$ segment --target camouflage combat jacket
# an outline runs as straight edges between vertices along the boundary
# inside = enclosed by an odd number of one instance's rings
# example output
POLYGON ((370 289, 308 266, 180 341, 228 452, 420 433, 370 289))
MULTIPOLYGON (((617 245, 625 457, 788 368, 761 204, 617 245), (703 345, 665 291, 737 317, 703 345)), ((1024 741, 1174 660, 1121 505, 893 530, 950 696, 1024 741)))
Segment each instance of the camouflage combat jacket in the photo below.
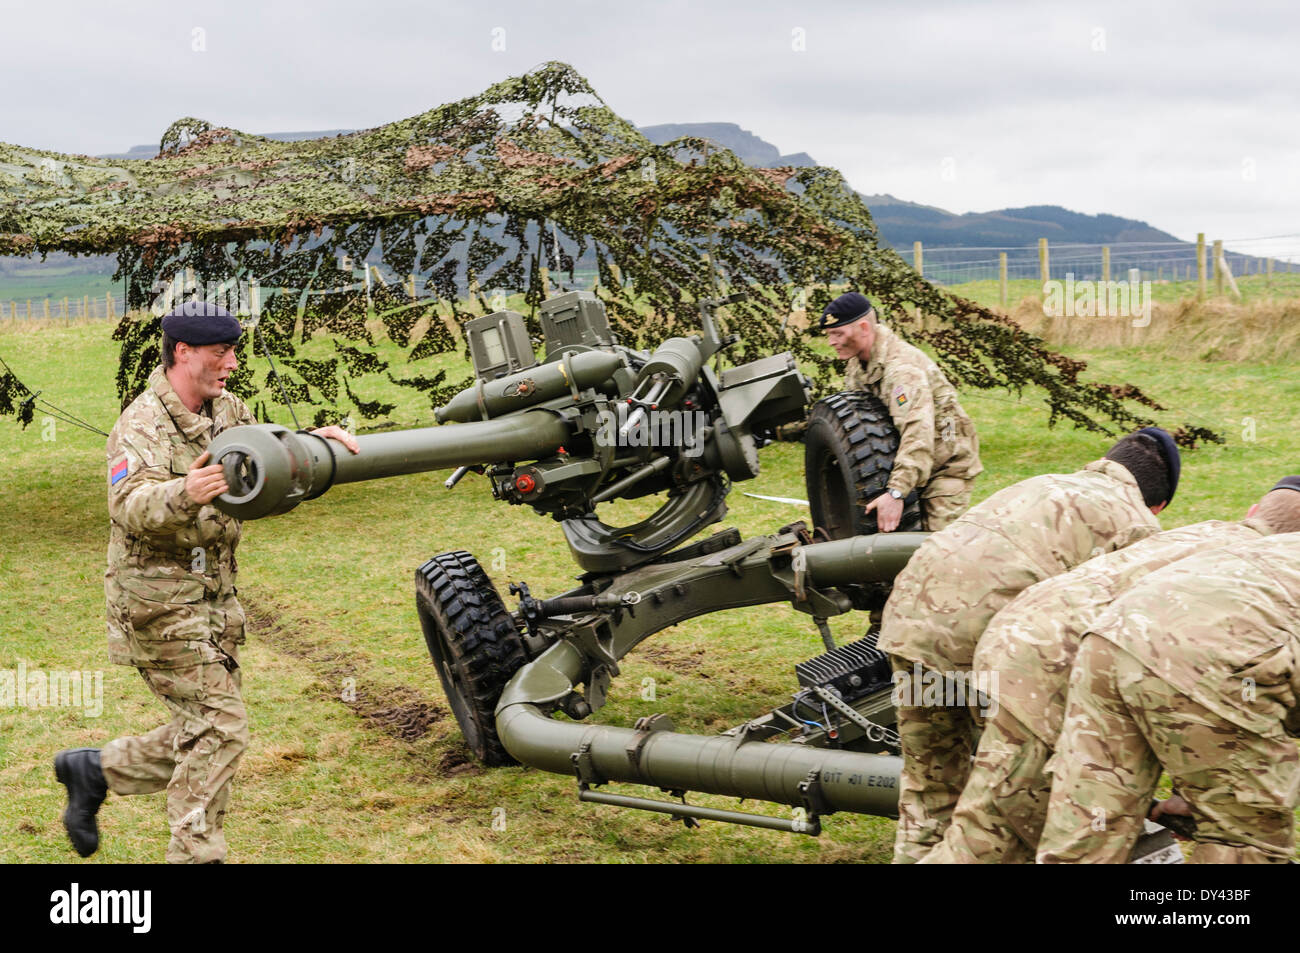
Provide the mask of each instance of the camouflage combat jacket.
POLYGON ((887 406, 900 439, 888 485, 906 495, 916 488, 922 489, 937 476, 970 480, 983 471, 978 452, 978 437, 973 423, 960 404, 955 390, 934 362, 921 351, 901 339, 887 327, 877 324, 875 340, 865 367, 856 355, 847 361, 844 389, 873 393, 887 406))
POLYGON ((942 672, 969 670, 978 640, 995 614, 1031 585, 1070 570, 1093 557, 1122 548, 1161 530, 1158 522, 1146 505, 1133 475, 1119 463, 1102 458, 1071 474, 1051 474, 1033 477, 999 491, 926 539, 896 578, 882 618, 879 647, 886 652, 942 672))
POLYGON ((192 413, 184 405, 159 366, 152 372, 147 389, 128 406, 116 423, 107 442, 110 533, 105 580, 110 661, 145 668, 169 668, 225 660, 219 642, 243 643, 244 615, 235 595, 236 551, 241 522, 209 505, 196 505, 184 491, 185 475, 215 436, 229 427, 255 422, 244 402, 226 392, 204 405, 205 414, 192 413))
POLYGON ((1294 736, 1300 728, 1300 584, 1300 533, 1292 532, 1241 542, 1180 560, 1150 575, 1116 599, 1090 631, 1136 657, 1151 672, 1185 696, 1242 729, 1259 734, 1276 734, 1281 726, 1294 736))
POLYGON ((1038 583, 1018 596, 995 616, 979 640, 973 663, 974 671, 997 672, 997 702, 1049 747, 1054 748, 1062 729, 1070 673, 1081 639, 1117 597, 1152 572, 1203 551, 1261 538, 1272 532, 1264 520, 1250 519, 1238 523, 1212 520, 1156 534, 1123 549, 1090 559, 1074 570, 1038 583))

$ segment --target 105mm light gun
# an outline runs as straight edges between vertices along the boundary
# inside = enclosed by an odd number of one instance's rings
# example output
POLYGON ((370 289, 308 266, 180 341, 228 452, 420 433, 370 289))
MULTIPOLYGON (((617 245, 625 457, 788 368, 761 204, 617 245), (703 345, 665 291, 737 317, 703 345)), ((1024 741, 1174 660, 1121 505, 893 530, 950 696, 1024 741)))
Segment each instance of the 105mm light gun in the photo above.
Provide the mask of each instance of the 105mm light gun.
POLYGON ((511 610, 474 556, 461 549, 439 553, 415 570, 415 603, 424 639, 469 750, 488 766, 519 763, 576 778, 580 801, 665 813, 691 824, 703 819, 816 835, 831 812, 895 815, 900 764, 890 660, 876 647, 874 627, 859 641, 837 646, 826 623, 832 615, 882 609, 895 577, 924 539, 916 500, 907 500, 899 531, 880 535, 862 506, 885 489, 899 440, 888 411, 872 394, 840 393, 809 406, 810 387, 787 352, 716 372, 709 363, 735 340, 718 334, 712 312, 733 298, 701 301, 699 332, 668 338, 650 352, 624 347, 612 334, 601 302, 589 292, 571 292, 546 301, 541 308, 543 358, 537 359, 523 316, 504 310, 464 325, 475 381, 436 410, 437 427, 362 435, 355 456, 338 442, 273 424, 236 427, 222 433, 208 448, 230 487, 214 504, 241 519, 284 513, 338 484, 450 468, 449 489, 471 471, 485 475, 495 499, 532 508, 559 521, 580 572, 577 587, 550 598, 537 598, 523 579, 508 585, 518 604, 511 610), (827 651, 795 667, 799 687, 787 703, 713 738, 678 732, 663 712, 645 715, 631 728, 592 724, 589 717, 604 705, 623 658, 647 638, 681 622, 719 611, 784 603, 811 618, 827 651), (758 449, 784 424, 805 419, 805 477, 813 527, 791 522, 770 535, 743 539, 734 527, 687 542, 725 514, 730 483, 759 475, 758 449), (632 525, 610 526, 596 515, 601 503, 661 493, 665 500, 651 516, 632 525), (688 791, 748 798, 794 808, 783 817, 685 803, 688 791), (597 790, 609 784, 643 785, 672 792, 676 801, 597 790))

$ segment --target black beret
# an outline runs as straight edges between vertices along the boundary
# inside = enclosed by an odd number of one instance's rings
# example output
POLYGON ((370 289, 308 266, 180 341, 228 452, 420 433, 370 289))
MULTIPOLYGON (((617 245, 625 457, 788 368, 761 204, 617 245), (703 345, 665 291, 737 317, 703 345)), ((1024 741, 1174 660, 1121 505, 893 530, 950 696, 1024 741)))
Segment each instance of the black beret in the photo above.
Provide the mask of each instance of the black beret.
POLYGON ((1181 465, 1181 456, 1173 437, 1163 429, 1156 427, 1145 427, 1137 432, 1152 437, 1157 441, 1166 464, 1169 487, 1169 496, 1165 504, 1172 502, 1179 480, 1181 465))
POLYGON ((223 308, 207 302, 197 301, 187 301, 162 318, 162 330, 173 340, 196 346, 219 343, 234 343, 242 335, 242 328, 238 320, 223 308))
POLYGON ((850 324, 865 316, 872 311, 872 303, 864 296, 854 291, 839 296, 826 306, 819 321, 819 329, 825 330, 850 324))
POLYGON ((1289 489, 1300 492, 1300 475, 1292 475, 1283 478, 1270 490, 1289 489))

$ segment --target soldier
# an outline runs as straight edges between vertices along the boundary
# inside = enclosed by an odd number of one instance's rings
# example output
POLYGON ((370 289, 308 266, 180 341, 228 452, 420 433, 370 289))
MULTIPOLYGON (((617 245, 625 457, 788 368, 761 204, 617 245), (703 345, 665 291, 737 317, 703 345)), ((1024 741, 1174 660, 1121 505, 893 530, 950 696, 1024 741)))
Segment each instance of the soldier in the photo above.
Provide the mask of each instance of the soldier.
POLYGON ((1300 535, 1291 531, 1190 556, 1149 575, 1118 598, 1083 638, 1072 670, 1063 730, 1048 766, 1054 777, 1047 817, 1037 856, 1039 862, 1117 862, 1126 858, 1141 831, 1146 808, 1163 767, 1196 820, 1195 863, 1286 863, 1292 859, 1300 759, 1294 739, 1300 732, 1300 535))
POLYGON ((976 645, 989 621, 1020 592, 1042 580, 1066 572, 1094 556, 1120 549, 1161 529, 1155 517, 1174 496, 1181 461, 1172 437, 1154 426, 1122 438, 1104 456, 1074 473, 1036 476, 997 492, 922 544, 896 579, 882 618, 878 647, 891 654, 895 673, 894 699, 904 762, 900 780, 899 820, 894 861, 916 862, 941 841, 968 776, 977 726, 974 713, 960 698, 936 703, 920 687, 925 684, 968 684, 976 645))
POLYGON ((866 505, 866 512, 876 511, 879 530, 888 533, 898 528, 904 507, 904 498, 916 490, 921 500, 924 530, 936 531, 950 524, 969 504, 974 478, 982 472, 975 426, 958 401, 956 391, 929 357, 878 323, 872 305, 862 294, 847 292, 826 306, 819 322, 837 356, 847 360, 844 390, 871 392, 887 406, 900 438, 886 491, 866 505))
POLYGON ((1061 734, 1070 672, 1081 639, 1116 597, 1150 573, 1196 553, 1276 533, 1300 532, 1300 475, 1279 481, 1238 523, 1213 520, 1157 534, 1121 550, 1093 558, 1072 571, 1031 586, 994 617, 978 642, 972 668, 996 677, 996 710, 985 724, 971 773, 941 844, 924 857, 923 863, 1016 863, 1033 861, 1045 819, 1053 779, 1044 767, 1061 734))
MULTIPOLYGON (((208 504, 227 489, 221 465, 209 464, 208 443, 226 428, 255 422, 245 403, 225 389, 228 376, 239 366, 234 347, 242 332, 239 322, 222 308, 190 301, 162 319, 162 365, 153 370, 147 388, 122 412, 107 441, 108 506, 111 524, 105 580, 110 661, 134 666, 172 716, 171 722, 142 736, 118 738, 101 749, 82 748, 60 752, 55 759, 56 778, 69 790, 63 821, 76 851, 85 858, 98 848, 97 812, 109 789, 122 796, 167 790, 167 812, 171 835, 166 854, 167 862, 220 862, 227 853, 222 827, 233 775, 249 739, 237 649, 244 641, 244 614, 235 595, 235 554, 241 523, 208 504)), ((356 453, 356 440, 337 426, 312 431, 339 440, 356 453)))

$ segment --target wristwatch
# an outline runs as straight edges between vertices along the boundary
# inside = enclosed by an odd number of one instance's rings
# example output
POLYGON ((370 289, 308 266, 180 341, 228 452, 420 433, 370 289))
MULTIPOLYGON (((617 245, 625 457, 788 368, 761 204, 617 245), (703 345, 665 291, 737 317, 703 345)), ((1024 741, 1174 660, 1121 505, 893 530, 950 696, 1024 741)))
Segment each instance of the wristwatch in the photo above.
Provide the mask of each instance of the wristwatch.
POLYGON ((887 491, 891 497, 896 500, 901 500, 904 495, 901 491, 895 488, 891 488, 887 491))

